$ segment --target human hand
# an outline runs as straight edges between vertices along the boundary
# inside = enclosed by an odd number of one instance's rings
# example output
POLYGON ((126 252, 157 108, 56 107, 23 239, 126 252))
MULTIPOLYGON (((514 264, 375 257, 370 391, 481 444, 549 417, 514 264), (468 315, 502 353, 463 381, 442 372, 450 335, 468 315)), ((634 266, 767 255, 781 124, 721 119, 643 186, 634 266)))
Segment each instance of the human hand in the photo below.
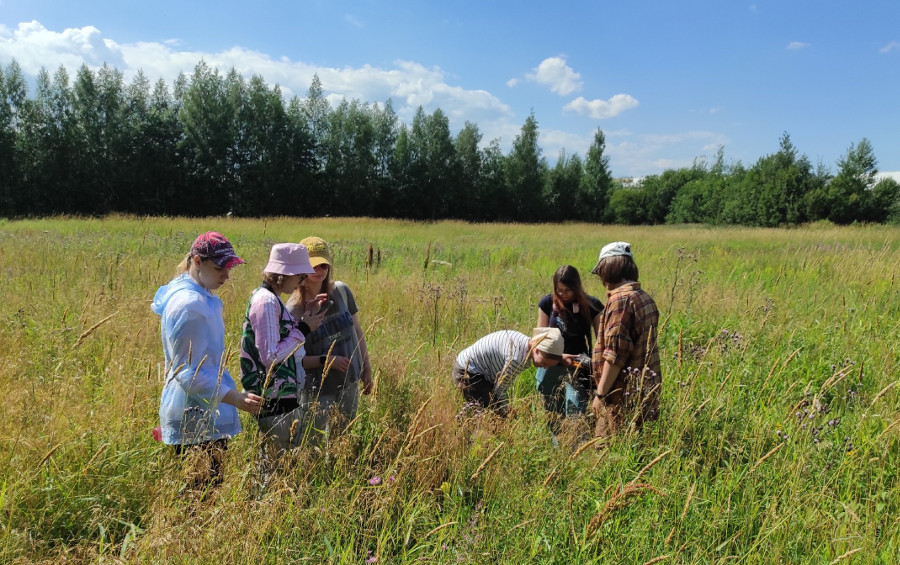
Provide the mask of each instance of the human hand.
POLYGON ((325 293, 318 294, 312 299, 306 302, 305 307, 306 312, 314 312, 319 313, 319 310, 321 310, 323 305, 327 302, 329 296, 325 293))
POLYGON ((371 376, 371 370, 367 365, 362 371, 360 378, 362 385, 362 391, 363 395, 369 395, 373 390, 373 380, 371 376))
POLYGON ((593 400, 591 408, 594 415, 599 417, 603 408, 604 404, 603 400, 595 394, 593 400))
POLYGON ((566 367, 574 367, 580 356, 577 354, 563 354, 562 365, 566 367))
POLYGON ((316 312, 314 315, 309 309, 301 316, 300 320, 304 322, 310 328, 310 332, 315 331, 321 324, 323 320, 325 315, 325 311, 316 312))
POLYGON ((342 356, 329 356, 326 360, 325 367, 329 370, 333 369, 341 372, 345 372, 349 369, 350 365, 350 359, 346 357, 342 356))
POLYGON ((233 389, 228 391, 223 399, 223 401, 234 406, 239 409, 254 414, 258 414, 262 406, 263 399, 259 396, 253 393, 246 391, 239 392, 233 389))

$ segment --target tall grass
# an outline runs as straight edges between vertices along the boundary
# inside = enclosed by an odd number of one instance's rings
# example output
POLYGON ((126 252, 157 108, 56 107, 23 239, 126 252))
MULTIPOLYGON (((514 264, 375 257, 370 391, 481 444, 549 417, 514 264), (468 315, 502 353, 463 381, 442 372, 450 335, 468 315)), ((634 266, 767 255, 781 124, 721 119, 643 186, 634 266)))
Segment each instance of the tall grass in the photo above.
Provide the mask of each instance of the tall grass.
POLYGON ((660 563, 888 563, 900 559, 900 392, 897 380, 899 230, 886 227, 837 228, 825 225, 786 230, 653 227, 482 225, 339 219, 151 219, 115 217, 95 220, 57 219, 0 223, 0 387, 5 391, 0 431, 0 562, 206 562, 464 563, 527 562, 660 563), (222 291, 229 348, 236 351, 246 299, 257 284, 271 244, 317 234, 335 244, 335 276, 351 285, 360 306, 378 390, 361 402, 359 417, 325 454, 309 448, 296 453, 287 472, 261 501, 252 497, 255 423, 244 417, 245 431, 230 444, 225 484, 205 503, 183 496, 179 464, 167 449, 152 440, 163 370, 157 321, 148 306, 157 286, 168 281, 194 236, 210 228, 226 233, 249 264, 238 268, 222 291), (527 332, 536 320, 536 301, 549 290, 553 270, 566 262, 579 268, 591 293, 606 301, 598 282, 587 275, 601 246, 617 239, 633 243, 644 287, 655 296, 662 312, 661 348, 664 374, 661 420, 643 431, 584 446, 572 436, 553 448, 530 370, 514 384, 512 419, 455 420, 461 402, 448 377, 454 353, 482 335, 505 327, 527 332))

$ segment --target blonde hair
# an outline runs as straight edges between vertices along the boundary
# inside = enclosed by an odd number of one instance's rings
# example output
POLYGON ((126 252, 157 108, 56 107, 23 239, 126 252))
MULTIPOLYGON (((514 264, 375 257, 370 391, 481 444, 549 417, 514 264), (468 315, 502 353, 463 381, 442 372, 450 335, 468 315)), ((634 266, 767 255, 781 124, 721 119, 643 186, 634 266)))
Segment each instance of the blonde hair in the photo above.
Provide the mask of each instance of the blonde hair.
POLYGON ((177 277, 189 271, 192 257, 191 253, 188 253, 185 257, 177 266, 175 270, 174 276, 177 277))

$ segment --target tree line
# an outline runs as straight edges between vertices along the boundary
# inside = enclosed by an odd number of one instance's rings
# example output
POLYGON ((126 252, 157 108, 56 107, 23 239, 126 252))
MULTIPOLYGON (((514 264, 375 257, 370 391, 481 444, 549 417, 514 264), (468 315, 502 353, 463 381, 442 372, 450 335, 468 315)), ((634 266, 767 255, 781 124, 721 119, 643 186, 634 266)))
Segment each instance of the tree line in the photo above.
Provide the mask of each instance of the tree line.
POLYGON ((381 104, 344 99, 334 107, 325 97, 319 77, 314 77, 305 98, 284 98, 278 86, 270 87, 259 74, 247 79, 233 70, 223 74, 201 60, 190 74, 181 74, 171 88, 161 79, 153 83, 140 71, 127 85, 121 71, 107 65, 95 71, 83 65, 72 79, 65 68, 39 71, 32 97, 16 60, 0 67, 0 216, 9 218, 58 214, 97 215, 127 213, 144 215, 331 216, 371 216, 422 220, 455 218, 476 221, 580 221, 630 224, 699 223, 778 226, 826 219, 836 223, 893 221, 899 218, 900 184, 890 179, 879 180, 874 150, 866 138, 850 146, 834 175, 823 165, 813 166, 793 145, 785 132, 776 153, 762 157, 750 167, 726 163, 721 148, 711 164, 698 159, 692 166, 645 177, 638 183, 622 183, 611 174, 603 130, 598 128, 585 156, 562 152, 552 166, 542 154, 537 121, 532 111, 505 155, 497 139, 484 144, 477 124, 467 122, 455 137, 441 108, 427 115, 420 105, 410 125, 400 122, 390 99, 381 104))

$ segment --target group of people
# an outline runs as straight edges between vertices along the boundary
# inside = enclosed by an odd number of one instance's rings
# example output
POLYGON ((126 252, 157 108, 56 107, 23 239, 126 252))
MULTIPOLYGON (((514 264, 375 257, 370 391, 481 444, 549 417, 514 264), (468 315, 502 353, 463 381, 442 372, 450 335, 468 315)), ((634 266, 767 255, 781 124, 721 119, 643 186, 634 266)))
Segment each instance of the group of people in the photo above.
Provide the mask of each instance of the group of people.
MULTIPOLYGON (((259 285, 249 297, 241 333, 240 358, 242 391, 238 390, 225 364, 223 305, 215 293, 229 278, 231 269, 244 263, 226 237, 216 231, 198 235, 172 281, 158 289, 151 309, 161 317, 161 333, 166 369, 160 407, 160 439, 183 457, 193 455, 204 462, 195 476, 196 487, 216 486, 222 479, 223 458, 229 439, 241 431, 238 409, 254 415, 259 433, 259 484, 264 489, 285 454, 302 445, 319 445, 355 418, 360 393, 369 394, 373 386, 371 365, 355 299, 346 284, 333 278, 333 253, 330 244, 318 237, 273 245, 259 285)), ((536 381, 555 438, 565 421, 582 420, 590 404, 598 436, 612 435, 628 424, 639 426, 658 417, 661 376, 657 337, 659 314, 654 301, 641 287, 630 244, 616 241, 603 248, 593 271, 608 292, 606 306, 585 291, 577 268, 565 264, 553 274, 553 291, 538 301, 537 326, 530 337, 515 330, 502 330, 485 336, 460 352, 452 365, 452 380, 470 407, 508 414, 507 389, 530 364, 537 366, 536 381)))
POLYGON ((200 460, 194 480, 198 489, 216 485, 222 480, 222 463, 228 440, 241 431, 237 409, 254 414, 259 430, 259 486, 264 489, 284 454, 303 444, 319 445, 355 417, 360 393, 369 394, 373 387, 369 357, 354 296, 346 284, 332 278, 333 251, 322 238, 310 237, 298 243, 273 244, 260 284, 250 295, 241 331, 240 359, 242 391, 238 391, 225 363, 223 304, 214 292, 229 279, 231 268, 244 263, 226 237, 216 231, 198 235, 174 279, 157 291, 151 310, 161 316, 161 334, 167 374, 160 402, 160 439, 182 456, 200 460), (281 296, 290 296, 286 304, 281 296))
POLYGON ((661 374, 658 340, 659 311, 654 301, 638 282, 639 274, 630 243, 614 242, 603 247, 593 271, 607 291, 607 305, 585 293, 578 270, 570 265, 561 266, 553 275, 553 293, 542 297, 538 304, 538 319, 531 338, 515 330, 503 330, 487 335, 459 353, 453 365, 452 378, 469 406, 492 410, 504 417, 508 411, 506 390, 519 374, 532 364, 537 367, 536 380, 555 440, 564 421, 581 421, 590 401, 591 413, 596 418, 595 435, 601 437, 613 435, 627 425, 641 426, 658 418, 661 374))

